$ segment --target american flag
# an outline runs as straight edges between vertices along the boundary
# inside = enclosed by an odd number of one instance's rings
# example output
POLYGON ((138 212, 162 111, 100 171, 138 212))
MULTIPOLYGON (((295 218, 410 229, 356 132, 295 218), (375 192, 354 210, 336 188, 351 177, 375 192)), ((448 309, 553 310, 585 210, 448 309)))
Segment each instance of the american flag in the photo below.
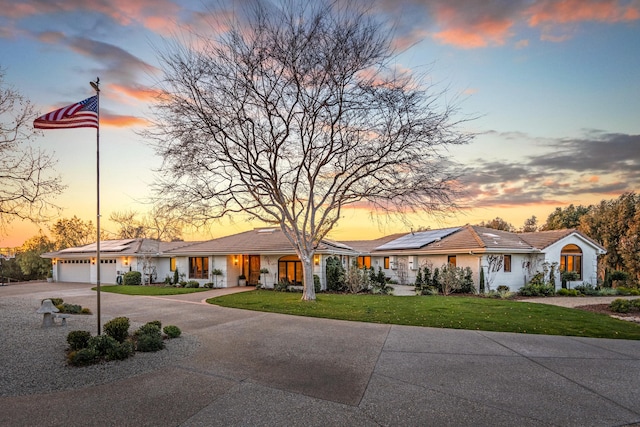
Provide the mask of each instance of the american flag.
POLYGON ((98 99, 97 95, 74 104, 72 104, 41 116, 34 120, 34 128, 43 129, 61 129, 91 127, 99 128, 98 105, 98 99))

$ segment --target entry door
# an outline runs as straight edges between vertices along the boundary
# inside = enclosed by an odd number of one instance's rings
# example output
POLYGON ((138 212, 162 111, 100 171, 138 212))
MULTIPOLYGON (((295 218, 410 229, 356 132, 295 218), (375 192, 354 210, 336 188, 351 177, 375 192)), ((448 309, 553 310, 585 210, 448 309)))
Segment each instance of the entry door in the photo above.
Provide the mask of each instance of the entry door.
POLYGON ((249 255, 249 266, 248 285, 258 285, 260 278, 260 255, 249 255))

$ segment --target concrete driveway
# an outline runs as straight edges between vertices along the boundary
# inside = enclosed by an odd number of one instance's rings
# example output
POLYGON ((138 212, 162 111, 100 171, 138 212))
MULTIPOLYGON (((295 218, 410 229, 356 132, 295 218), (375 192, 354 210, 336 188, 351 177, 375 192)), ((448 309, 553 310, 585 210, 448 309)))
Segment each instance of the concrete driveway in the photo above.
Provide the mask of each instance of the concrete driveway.
MULTIPOLYGON (((102 292, 102 322, 121 315, 139 323, 159 319, 165 324, 175 324, 198 343, 192 355, 160 369, 100 385, 42 394, 0 397, 0 425, 231 426, 602 426, 640 425, 640 341, 610 340, 382 325, 298 317, 223 308, 204 304, 203 300, 231 289, 168 297, 132 297, 102 292)), ((89 285, 47 283, 0 287, 0 298, 26 298, 38 303, 41 298, 54 296, 95 309, 96 297, 89 285)), ((104 365, 104 369, 118 369, 118 362, 104 365)), ((67 327, 73 331, 73 318, 67 327)))

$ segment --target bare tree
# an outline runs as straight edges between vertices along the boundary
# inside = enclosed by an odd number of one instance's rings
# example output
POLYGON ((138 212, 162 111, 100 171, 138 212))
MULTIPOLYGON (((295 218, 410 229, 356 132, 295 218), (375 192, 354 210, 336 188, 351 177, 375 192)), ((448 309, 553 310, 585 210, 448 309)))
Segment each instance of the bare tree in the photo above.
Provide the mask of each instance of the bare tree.
POLYGON ((39 222, 49 220, 47 213, 51 208, 57 208, 51 201, 66 188, 61 184, 61 177, 52 175, 56 163, 53 156, 27 145, 35 134, 30 121, 37 115, 31 102, 4 81, 4 70, 0 69, 0 232, 5 231, 8 224, 15 219, 23 219, 39 222))
POLYGON ((213 29, 228 28, 218 35, 194 34, 190 46, 170 45, 160 54, 163 70, 162 92, 155 107, 156 128, 146 136, 154 139, 157 152, 164 160, 156 190, 168 207, 197 225, 240 212, 254 219, 279 226, 290 241, 302 263, 304 278, 303 300, 315 300, 312 264, 317 245, 339 221, 342 207, 359 203, 387 213, 437 213, 453 207, 454 175, 444 150, 449 145, 467 143, 473 136, 457 131, 453 105, 439 105, 444 98, 418 79, 396 73, 387 66, 393 58, 388 28, 351 2, 320 2, 283 2, 282 9, 268 9, 257 1, 243 21, 224 22, 213 29))
POLYGON ((487 291, 491 291, 491 286, 497 276, 497 274, 503 267, 504 259, 503 255, 494 254, 490 254, 486 256, 487 266, 486 283, 487 287, 487 291))
POLYGON ((118 224, 119 228, 116 234, 117 238, 124 239, 149 238, 160 241, 169 241, 180 240, 182 236, 184 221, 175 214, 176 213, 160 206, 156 206, 143 217, 138 218, 138 213, 134 211, 111 212, 109 220, 118 224))

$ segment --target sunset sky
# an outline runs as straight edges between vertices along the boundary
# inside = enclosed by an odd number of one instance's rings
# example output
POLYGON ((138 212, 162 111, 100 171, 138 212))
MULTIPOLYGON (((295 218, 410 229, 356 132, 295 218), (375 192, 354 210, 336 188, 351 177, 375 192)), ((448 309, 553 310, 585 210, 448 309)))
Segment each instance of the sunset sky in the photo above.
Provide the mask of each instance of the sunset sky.
MULTIPOLYGON (((478 135, 472 144, 452 150, 450 155, 465 166, 463 209, 455 216, 435 219, 413 218, 413 227, 473 224, 499 216, 518 227, 533 214, 543 223, 554 208, 574 204, 589 204, 640 189, 640 0, 387 0, 373 2, 371 12, 394 23, 396 48, 405 49, 397 58, 397 67, 428 74, 437 91, 447 88, 446 99, 457 100, 462 115, 475 118, 462 128, 478 135)), ((101 103, 100 157, 102 229, 116 230, 106 219, 115 211, 132 210, 142 212, 149 208, 144 204, 160 160, 139 134, 151 116, 149 105, 159 76, 157 50, 184 26, 205 29, 207 13, 234 13, 247 1, 93 0, 58 0, 16 1, 0 0, 0 66, 6 71, 5 81, 27 96, 45 113, 94 95, 89 82, 99 76, 102 84, 101 103)), ((95 170, 95 129, 44 131, 33 144, 54 152, 58 160, 57 169, 68 189, 55 202, 64 208, 60 217, 96 221, 95 170)), ((365 210, 350 209, 331 237, 338 239, 372 238, 408 229, 402 223, 373 222, 365 210)), ((0 236, 0 247, 18 246, 39 231, 36 225, 14 221, 5 235, 0 236)), ((237 221, 214 226, 209 232, 184 237, 199 240, 235 233, 261 224, 237 221)))

